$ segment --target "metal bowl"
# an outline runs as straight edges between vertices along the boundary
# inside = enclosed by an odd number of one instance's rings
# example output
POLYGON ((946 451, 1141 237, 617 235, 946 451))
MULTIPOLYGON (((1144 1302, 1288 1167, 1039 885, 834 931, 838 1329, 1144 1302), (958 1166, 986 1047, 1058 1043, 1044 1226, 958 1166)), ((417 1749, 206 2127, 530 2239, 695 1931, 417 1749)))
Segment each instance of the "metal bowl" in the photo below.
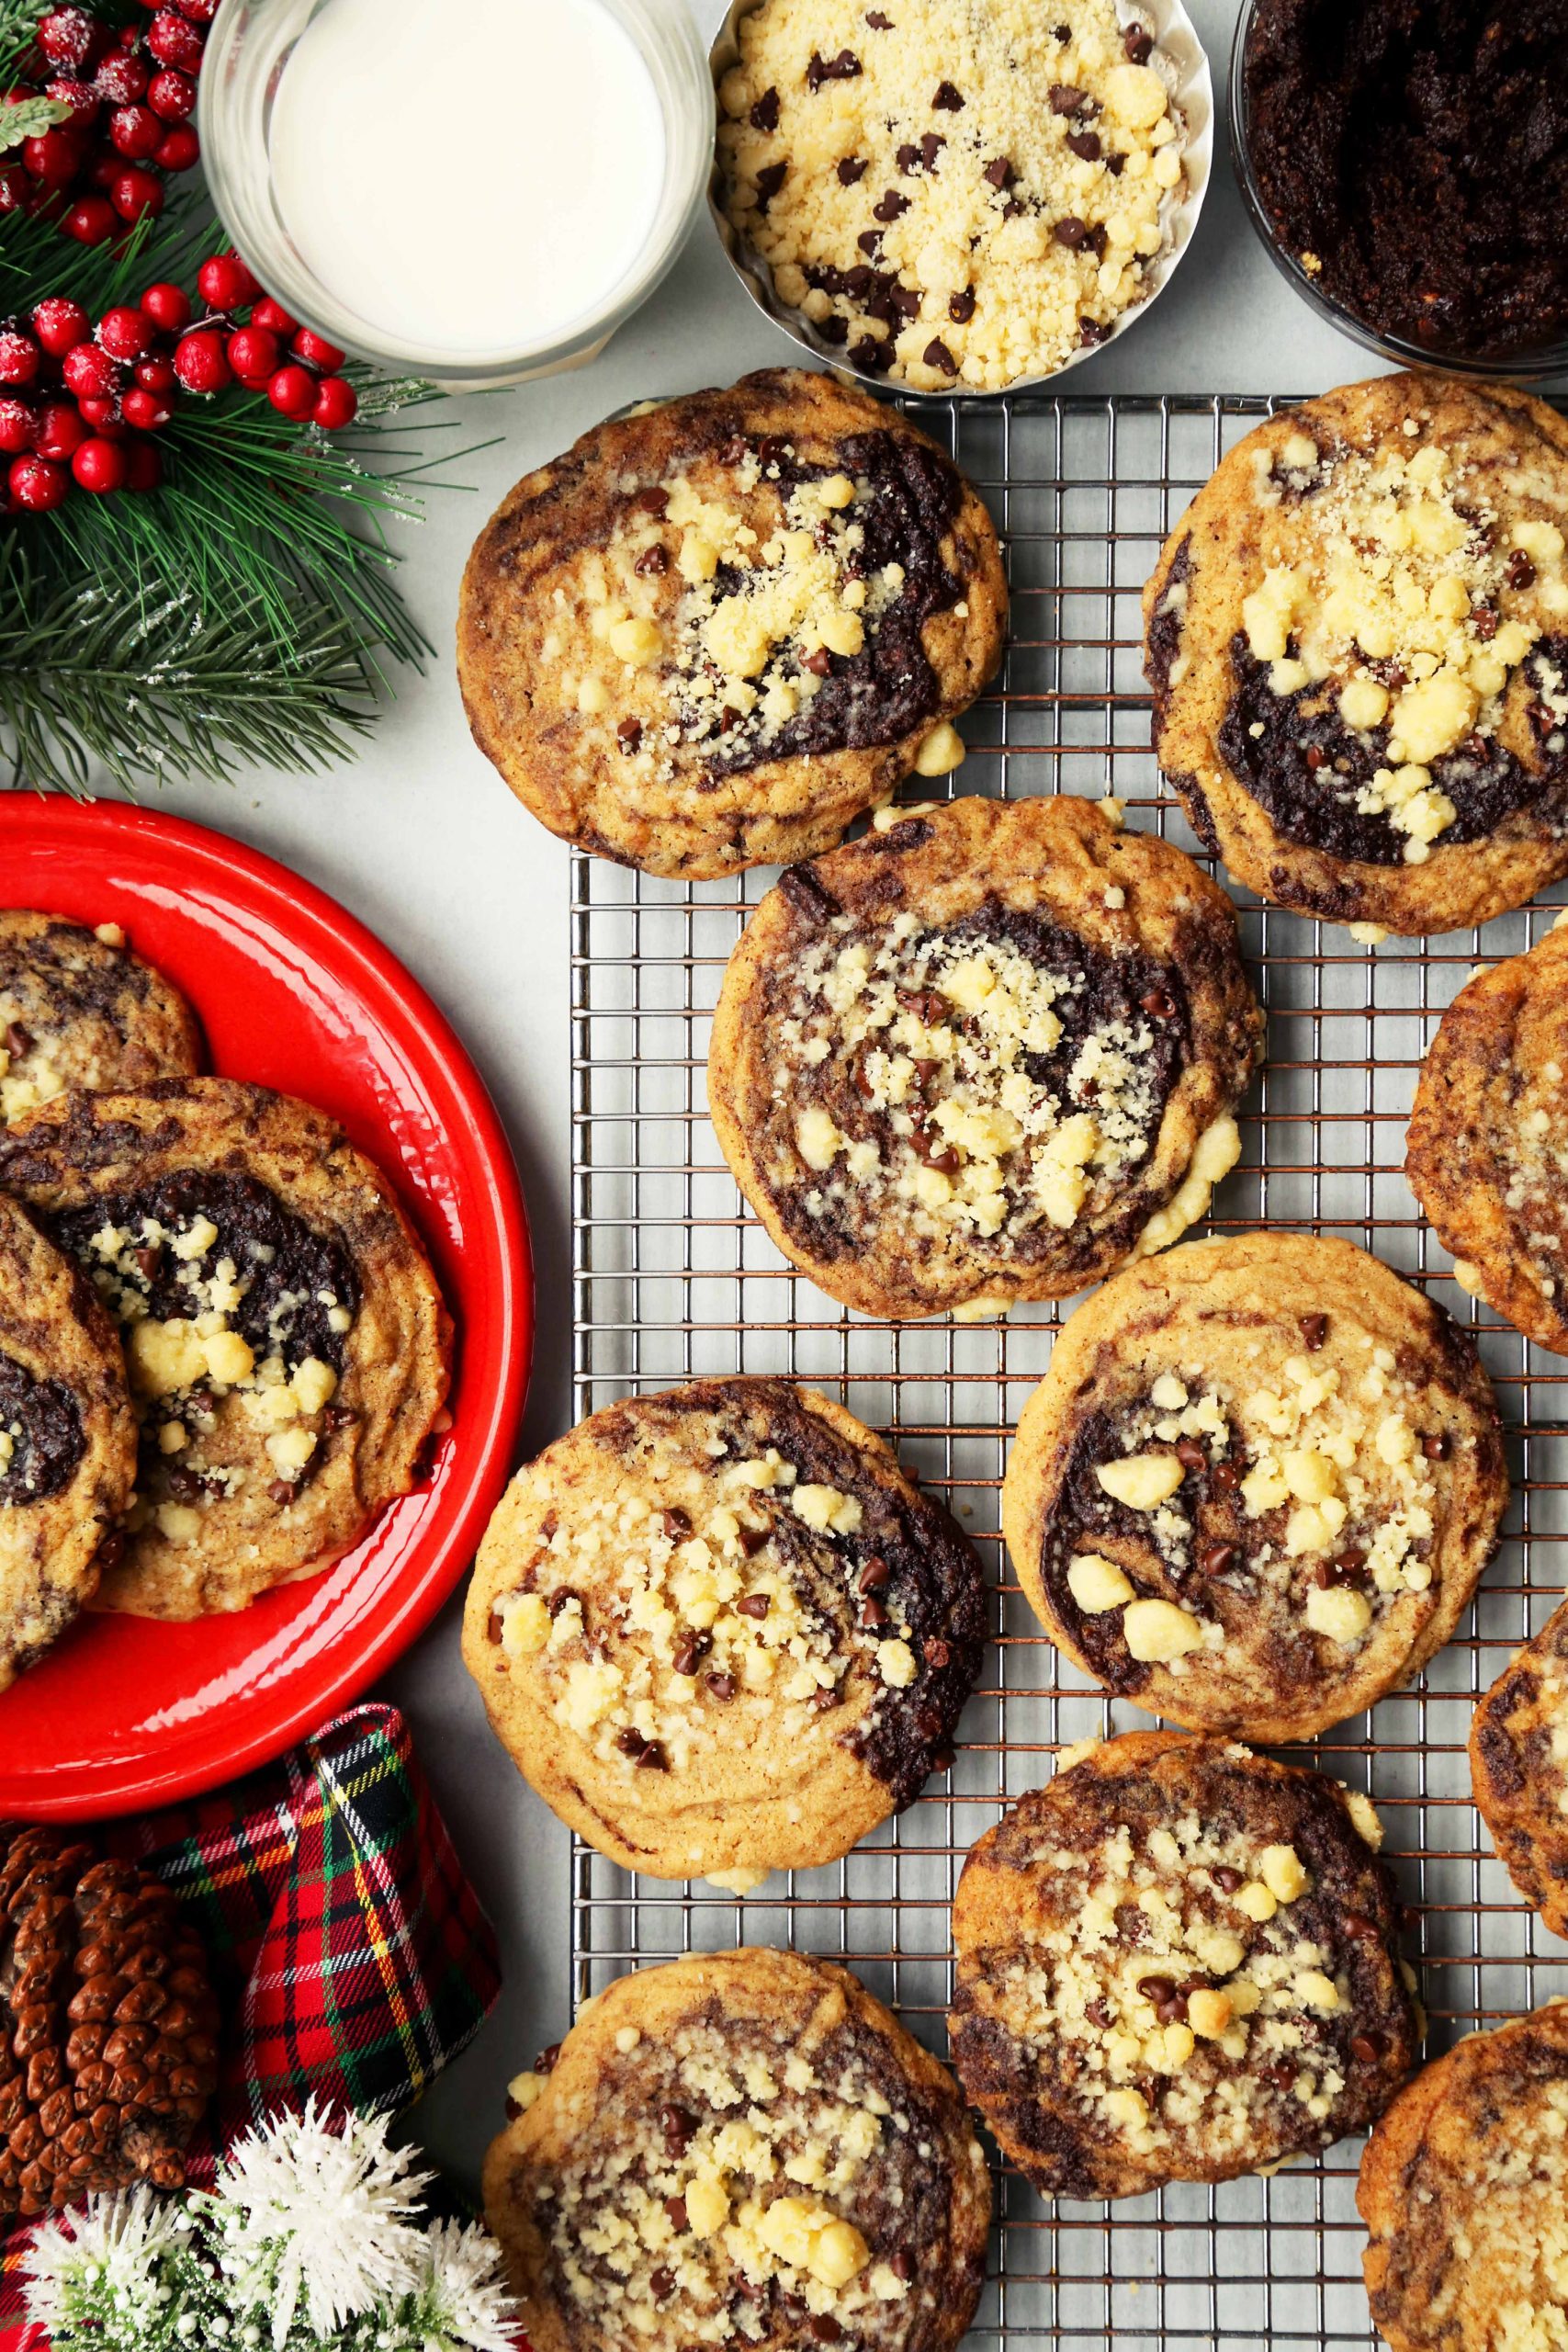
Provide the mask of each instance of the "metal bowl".
POLYGON ((1053 382, 1085 359, 1098 357, 1141 319, 1168 285, 1190 243, 1212 176, 1215 120, 1213 82, 1208 57, 1181 0, 1114 0, 1119 21, 1152 24, 1157 46, 1149 62, 1163 74, 1183 128, 1180 145, 1185 178, 1162 209, 1167 240, 1145 271, 1147 291, 1123 312, 1100 342, 1076 350, 1056 369, 990 389, 954 383, 932 390, 909 385, 895 376, 855 368, 842 345, 828 343, 804 315, 779 300, 769 265, 745 243, 727 216, 723 202, 724 175, 716 136, 722 111, 717 94, 723 76, 739 59, 738 28, 761 0, 731 0, 709 55, 715 92, 716 140, 708 186, 708 209, 723 247, 754 303, 819 362, 878 392, 918 398, 982 400, 1053 382))

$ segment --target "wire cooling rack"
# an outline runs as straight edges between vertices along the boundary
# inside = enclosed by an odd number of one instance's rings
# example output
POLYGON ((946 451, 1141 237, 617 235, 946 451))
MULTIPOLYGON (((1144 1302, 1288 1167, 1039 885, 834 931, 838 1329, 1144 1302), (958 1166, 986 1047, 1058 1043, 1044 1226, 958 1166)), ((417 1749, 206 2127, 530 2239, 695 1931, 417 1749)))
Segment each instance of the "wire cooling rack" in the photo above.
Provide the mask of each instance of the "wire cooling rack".
MULTIPOLYGON (((881 1430, 976 1541, 993 1589, 993 1643, 961 1729, 958 1759, 905 1815, 835 1866, 773 1879, 748 1900, 626 1875, 579 1843, 572 1860, 574 1997, 581 1999, 634 1964, 743 1942, 796 1947, 846 1962, 940 2053, 951 1982, 949 1905, 965 1853, 1010 1800, 1048 1778, 1058 1745, 1149 1723, 1134 1707, 1107 1702, 1044 1640, 999 1543, 999 1488, 1010 1436, 1069 1306, 1020 1308, 1002 1325, 888 1327, 849 1316, 789 1268, 744 1210, 705 1114, 709 1017, 729 952, 773 873, 684 888, 575 857, 571 920, 576 1402, 581 1413, 701 1374, 789 1372, 822 1388, 881 1430)), ((1568 1991, 1568 1953, 1514 1897, 1470 1800, 1465 1744, 1474 1701, 1562 1594, 1565 1489, 1558 1450, 1568 1365, 1533 1349, 1461 1293, 1400 1172, 1416 1072, 1438 1020, 1483 954, 1479 933, 1361 949, 1344 930, 1266 908, 1239 892, 1243 946, 1269 1012, 1269 1063, 1243 1112, 1244 1160, 1221 1191, 1211 1230, 1269 1225, 1333 1232, 1362 1245, 1429 1290, 1477 1332, 1508 1424, 1515 1493, 1505 1541, 1459 1634, 1419 1682, 1293 1753, 1372 1795, 1412 1919, 1407 1950, 1421 1967, 1434 2054, 1460 2035, 1568 1991)), ((986 494, 1008 544, 1014 616, 1004 675, 964 725, 971 749, 957 788, 1003 796, 1114 791, 1136 825, 1201 854, 1152 760, 1138 598, 1163 537, 1224 452, 1274 405, 1243 398, 1025 398, 993 405, 920 403, 918 415, 986 494)), ((1353 2198, 1359 2143, 1341 2143, 1317 2162, 1211 2188, 1184 2185, 1111 2206, 1046 2201, 1004 2168, 990 2274, 972 2343, 1122 2348, 1371 2346, 1353 2198)), ((1533 944, 1556 910, 1540 908, 1486 926, 1486 961, 1533 944)))

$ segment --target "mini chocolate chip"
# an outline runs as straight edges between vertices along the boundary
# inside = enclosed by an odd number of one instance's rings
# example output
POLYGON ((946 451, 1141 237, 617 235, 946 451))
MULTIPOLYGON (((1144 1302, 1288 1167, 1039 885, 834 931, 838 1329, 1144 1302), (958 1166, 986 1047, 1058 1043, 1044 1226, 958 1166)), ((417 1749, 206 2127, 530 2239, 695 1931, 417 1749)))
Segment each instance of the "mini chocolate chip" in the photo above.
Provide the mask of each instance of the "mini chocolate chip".
POLYGON ((1472 625, 1477 637, 1483 642, 1489 642, 1495 635, 1500 623, 1500 616, 1495 608, 1487 605, 1480 605, 1473 609, 1471 617, 1472 625))
POLYGON ((1427 1459, 1440 1461, 1448 1458, 1450 1451, 1450 1438, 1445 1432, 1423 1436, 1421 1442, 1422 1454, 1427 1459))
POLYGON ((1238 1546, 1225 1542, 1216 1542, 1204 1547, 1200 1554, 1199 1564, 1203 1574, 1208 1577, 1216 1577, 1225 1572, 1233 1564, 1238 1555, 1238 1546))
POLYGON ((1315 773, 1323 767, 1328 755, 1316 744, 1308 744, 1304 752, 1305 763, 1309 770, 1315 773))
POLYGON ((488 1642, 493 1645, 501 1644, 503 1636, 503 1621, 499 1611, 492 1609, 489 1613, 486 1631, 488 1642))
POLYGON ((1105 158, 1105 165, 1108 172, 1114 177, 1120 178, 1124 171, 1126 160, 1125 153, 1113 152, 1105 158))
POLYGON ((879 9, 867 12, 865 20, 869 28, 879 30, 894 28, 894 21, 879 9))
POLYGON ((1306 1348, 1311 1353, 1320 1351, 1325 1343, 1328 1328, 1328 1317, 1324 1312, 1307 1314, 1300 1319, 1299 1328, 1306 1348))
POLYGON ((154 1279, 162 1261, 163 1251, 161 1244, 141 1246, 132 1252, 133 1261, 143 1278, 150 1282, 154 1279))
POLYGON ((1141 65, 1145 64, 1155 46, 1153 35, 1141 24, 1135 23, 1127 26, 1124 31, 1122 43, 1125 55, 1132 63, 1141 65))
POLYGON ((815 93, 828 81, 858 78, 863 71, 860 60, 852 51, 845 48, 832 60, 824 60, 818 52, 814 51, 809 61, 806 76, 808 88, 815 93))
POLYGON ((1177 1986, 1174 1979, 1158 1974, 1144 1976, 1140 1981, 1139 1990, 1156 2008, 1163 2003, 1170 2001, 1176 1996, 1177 1986))
POLYGON ((780 117, 780 99, 776 87, 770 87, 753 105, 750 113, 750 122, 754 129, 769 134, 777 129, 780 117))
POLYGON ((622 752, 628 755, 635 754, 640 747, 643 732, 642 722, 634 717, 629 717, 618 722, 616 729, 617 744, 622 752))
POLYGON ((678 2140, 687 2143, 694 2135, 697 2128, 696 2119, 688 2111, 673 2104, 667 2104, 660 2109, 658 2120, 661 2132, 667 2140, 678 2140))
POLYGON ((1381 1931, 1376 1922, 1369 1917, 1352 1909, 1346 1909, 1339 1914, 1340 1923, 1347 1934, 1357 1940, 1381 1941, 1381 1931))
POLYGON ((910 199, 897 190, 889 189, 873 209, 874 218, 884 223, 891 223, 909 209, 910 199))
POLYGON ((965 103, 964 96, 951 81, 943 79, 938 85, 931 101, 933 109, 956 112, 964 109, 965 103))
POLYGON ((829 673, 831 666, 831 657, 826 647, 818 647, 801 658, 800 666, 813 674, 822 676, 829 673))
POLYGON ((950 1643, 942 1637, 929 1636, 923 1640, 922 1646, 926 1666, 938 1671, 951 1663, 952 1650, 950 1643))
POLYGON ((667 1772, 670 1769, 667 1754, 661 1743, 657 1740, 651 1740, 645 1746, 636 1760, 637 1770, 667 1772))
POLYGON ((178 1499, 190 1500, 203 1491, 203 1481, 196 1472, 177 1464, 166 1473, 166 1482, 169 1492, 178 1499))
POLYGON ((922 356, 925 364, 951 377, 956 377, 958 370, 957 362, 944 343, 938 337, 927 346, 922 356))
POLYGON ((931 1770, 938 1773, 950 1770, 956 1759, 956 1750, 951 1744, 943 1743, 933 1749, 931 1759, 931 1770))
POLYGON ((743 1525, 739 1528, 737 1539, 743 1556, 751 1557, 764 1546, 768 1540, 768 1531, 743 1525))
POLYGON ((894 310, 907 320, 912 320, 918 316, 920 307, 921 298, 917 290, 897 283, 890 290, 890 298, 894 310))
POLYGON ((881 1590, 890 1580, 891 1571, 887 1562, 879 1555, 870 1555, 863 1567, 858 1577, 858 1589, 863 1595, 881 1590))
POLYGON ((837 175, 840 183, 846 187, 857 184, 863 176, 868 166, 864 159, 852 157, 840 159, 837 166, 837 175))
POLYGON ((1072 36, 1072 29, 1070 25, 1064 22, 1056 25, 1054 28, 1055 36, 1060 44, 1066 46, 1070 42, 1072 36))
POLYGON ((782 161, 767 164, 756 173, 757 209, 761 213, 766 213, 773 198, 781 189, 788 172, 788 163, 782 161))
MULTIPOLYGON (((664 2302, 675 2292, 676 2281, 674 2276, 667 2267, 661 2266, 651 2273, 649 2279, 649 2290, 656 2302, 664 2302)), ((673 2199, 671 2202, 680 2202, 673 2199)))
POLYGON ((634 565, 635 573, 641 576, 658 576, 666 573, 669 568, 669 557, 667 549, 660 544, 649 548, 637 557, 634 565))
POLYGON ((1536 564, 1523 548, 1515 550, 1509 557, 1505 574, 1506 585, 1516 591, 1525 591, 1534 585, 1538 576, 1536 564))
POLYGON ((949 314, 952 321, 959 325, 966 323, 974 317, 976 306, 976 298, 973 289, 965 288, 953 294, 949 301, 949 314))
POLYGON ((693 1522, 688 1512, 677 1507, 663 1509, 660 1514, 663 1532, 671 1543, 679 1544, 692 1533, 693 1522))
POLYGON ((1084 112, 1091 103, 1088 93, 1073 85, 1059 84, 1051 85, 1049 93, 1049 104, 1053 114, 1061 117, 1076 117, 1084 112))
POLYGON ((547 1605, 552 1619, 558 1617, 573 1601, 581 1605, 581 1596, 573 1588, 562 1587, 551 1595, 547 1605))
POLYGON ((1174 1448, 1178 1460, 1189 1470, 1202 1470, 1207 1467, 1208 1458, 1205 1449, 1200 1442, 1191 1438, 1181 1438, 1174 1448))
POLYGON ((1098 133, 1091 130, 1069 133, 1065 143, 1081 161, 1091 162, 1099 160, 1101 154, 1101 141, 1098 133))
POLYGON ((1056 242, 1070 250, 1077 250, 1089 243, 1091 233, 1088 223, 1078 217, 1068 215, 1054 223, 1053 234, 1056 242))
POLYGON ((898 169, 907 175, 912 174, 919 164, 921 158, 919 147, 911 143, 904 143, 897 149, 896 158, 898 169))
POLYGON ((674 1673, 685 1678, 694 1677, 702 1660, 711 1650, 713 1645, 711 1634, 694 1631, 684 1635, 674 1650, 671 1662, 674 1673))
POLYGON ((811 1703, 816 1712, 824 1713, 839 1705, 840 1694, 836 1688, 818 1689, 814 1695, 811 1703))
POLYGON ((1108 339, 1111 332, 1111 326, 1084 317, 1079 322, 1079 342, 1082 346, 1090 347, 1102 343, 1108 339))
POLYGON ((1353 2055, 1363 2064, 1374 2064, 1382 2054, 1382 2040, 1374 2034, 1359 2032, 1351 2037, 1349 2047, 1353 2055))
POLYGON ((15 1058, 24 1057, 31 1049, 34 1042, 32 1035, 21 1023, 14 1021, 7 1024, 6 1032, 6 1043, 8 1053, 15 1058))
POLYGON ((1178 1009, 1175 1000, 1166 989, 1155 989, 1142 995, 1138 1001, 1141 1008, 1153 1018, 1167 1020, 1173 1018, 1178 1009))
POLYGON ((685 2233, 690 2227, 686 2206, 682 2197, 676 2195, 664 2199, 664 2209, 671 2226, 677 2233, 685 2233))
POLYGON ((739 1613, 760 1623, 767 1617, 771 1604, 771 1597, 764 1593, 750 1593, 743 1596, 737 1600, 736 1607, 739 1613))
POLYGON ((722 1670, 708 1673, 705 1678, 705 1686, 716 1700, 728 1702, 735 1697, 738 1686, 734 1676, 722 1670))
POLYGON ((628 1758, 637 1758, 642 1755, 646 1744, 643 1735, 634 1727, 628 1725, 617 1734, 614 1744, 618 1751, 628 1758))
POLYGON ((862 368, 873 373, 884 373, 891 368, 893 356, 890 345, 883 340, 867 337, 850 346, 849 356, 862 368))
POLYGON ((1085 2015, 1102 2030, 1108 2030, 1112 2023, 1112 2014, 1104 2001, 1097 1999, 1085 2004, 1085 2015))
POLYGON ((728 733, 739 721, 741 714, 733 707, 727 704, 721 707, 718 722, 720 734, 728 733))
POLYGON ((561 2045, 558 2041, 544 2047, 536 2056, 534 2071, 542 2074, 548 2074, 553 2070, 559 2058, 561 2045))
POLYGON ((729 436, 717 451, 718 462, 727 466, 739 466, 750 453, 750 444, 743 435, 736 434, 729 436))
POLYGON ((101 1569, 107 1571, 117 1567, 125 1556, 126 1538, 122 1532, 117 1530, 110 1532, 98 1546, 95 1556, 101 1569))
POLYGON ((297 1489, 291 1482, 286 1479, 278 1479, 269 1482, 266 1491, 268 1498, 280 1507, 288 1504, 294 1499, 297 1489))
POLYGON ((1227 1461, 1214 1465, 1210 1475, 1211 1484, 1216 1491, 1224 1492, 1232 1491, 1240 1484, 1241 1471, 1236 1464, 1227 1461))
POLYGON ((667 489, 658 486, 652 486, 638 491, 633 497, 630 503, 633 510, 662 518, 667 512, 670 501, 670 494, 667 489))
POLYGON ((883 1605, 874 1598, 868 1597, 862 1603, 857 1623, 862 1630, 877 1630, 888 1623, 888 1612, 883 1605))
POLYGON ((1010 187, 1014 176, 1014 167, 1006 157, 995 160, 986 167, 984 176, 987 183, 998 191, 1010 187))
POLYGON ((808 2321, 808 2332, 815 2341, 825 2344, 836 2343, 841 2340, 843 2331, 839 2322, 828 2312, 812 2313, 808 2321))
POLYGON ((1235 1893, 1244 1882, 1243 1872, 1230 1866, 1221 1865, 1215 1867, 1212 1873, 1217 1885, 1226 1894, 1235 1893))
POLYGON ((818 334, 822 339, 833 344, 842 344, 848 340, 848 321, 837 313, 831 313, 825 319, 816 323, 818 334))
POLYGON ((508 2093, 504 2102, 504 2111, 507 2121, 514 2120, 525 2112, 520 2103, 508 2093))

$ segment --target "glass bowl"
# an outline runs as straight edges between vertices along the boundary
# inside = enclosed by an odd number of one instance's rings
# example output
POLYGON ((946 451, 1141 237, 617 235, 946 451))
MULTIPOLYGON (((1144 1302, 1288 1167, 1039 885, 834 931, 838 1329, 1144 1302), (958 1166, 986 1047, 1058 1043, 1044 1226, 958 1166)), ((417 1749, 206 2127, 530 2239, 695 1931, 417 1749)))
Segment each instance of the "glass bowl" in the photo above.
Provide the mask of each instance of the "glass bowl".
POLYGON ((1412 369, 1438 369, 1456 374, 1529 384, 1568 372, 1568 340, 1499 352, 1449 351, 1374 327, 1324 290, 1298 257, 1280 243, 1252 164, 1248 139, 1249 119, 1245 70, 1247 40, 1261 0, 1243 0, 1233 41, 1229 74, 1230 141, 1233 163, 1251 225, 1280 275, 1317 315, 1366 350, 1412 369))
POLYGON ((702 201, 712 153, 713 93, 706 60, 685 0, 599 0, 633 40, 653 80, 666 130, 664 180, 639 253, 618 284, 589 311, 533 347, 461 350, 402 341, 358 313, 308 265, 285 225, 275 198, 269 145, 272 107, 281 72, 301 33, 329 0, 223 0, 209 32, 199 85, 198 120, 204 166, 215 206, 234 244, 269 293, 299 319, 364 361, 400 373, 419 374, 456 391, 513 383, 589 362, 652 292, 672 263, 702 201))

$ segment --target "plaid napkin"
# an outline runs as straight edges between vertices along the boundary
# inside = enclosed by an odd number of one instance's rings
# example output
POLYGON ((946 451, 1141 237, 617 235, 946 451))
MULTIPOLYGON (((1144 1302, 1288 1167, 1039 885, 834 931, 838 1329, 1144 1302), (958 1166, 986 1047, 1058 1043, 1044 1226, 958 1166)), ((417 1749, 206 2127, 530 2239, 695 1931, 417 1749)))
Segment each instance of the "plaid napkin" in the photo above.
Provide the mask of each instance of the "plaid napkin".
MULTIPOLYGON (((400 2109, 416 2098, 478 2031, 501 1984, 493 1931, 465 1877, 414 1756, 406 1722, 394 1708, 367 1704, 342 1714, 272 1768, 194 1804, 111 1826, 103 1838, 110 1851, 141 1860, 177 1892, 204 1936, 225 2025, 214 2132, 220 2147, 266 2114, 303 2106, 308 2095, 361 2110, 400 2109)), ((14 2231, 0 2256, 0 2352, 43 2343, 21 2320, 20 2257, 28 2232, 14 2231)), ((192 2150, 192 2180, 210 2180, 214 2154, 209 2143, 192 2150)))

